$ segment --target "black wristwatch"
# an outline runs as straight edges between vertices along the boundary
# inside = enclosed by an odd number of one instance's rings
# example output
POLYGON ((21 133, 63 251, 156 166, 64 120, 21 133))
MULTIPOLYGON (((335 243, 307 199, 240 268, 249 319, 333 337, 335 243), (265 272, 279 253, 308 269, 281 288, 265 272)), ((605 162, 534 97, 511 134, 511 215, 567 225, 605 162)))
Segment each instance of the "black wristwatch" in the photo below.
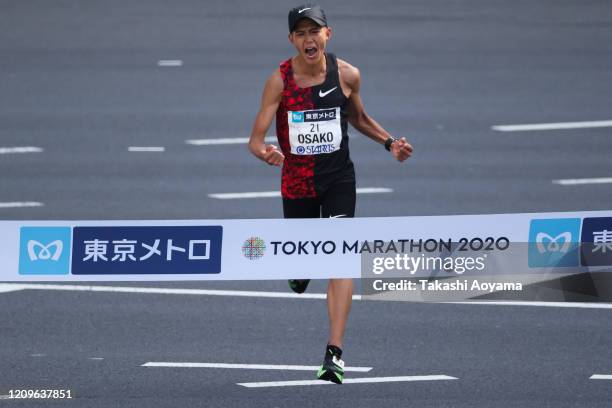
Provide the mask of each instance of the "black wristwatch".
POLYGON ((390 137, 385 141, 384 146, 387 151, 391 151, 390 150, 392 143, 396 141, 398 139, 391 137, 390 137))

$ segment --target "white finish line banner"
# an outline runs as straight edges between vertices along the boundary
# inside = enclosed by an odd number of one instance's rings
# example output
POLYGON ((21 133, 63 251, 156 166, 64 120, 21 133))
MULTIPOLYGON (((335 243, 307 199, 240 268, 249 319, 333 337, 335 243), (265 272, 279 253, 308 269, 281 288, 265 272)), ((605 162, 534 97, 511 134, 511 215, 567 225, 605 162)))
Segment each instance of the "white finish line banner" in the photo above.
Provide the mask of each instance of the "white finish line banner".
MULTIPOLYGON (((247 280, 361 278, 362 254, 373 250, 371 243, 401 242, 411 247, 426 247, 427 242, 480 242, 537 243, 538 252, 566 252, 570 243, 591 243, 598 249, 593 265, 612 265, 612 211, 583 212, 373 218, 220 220, 120 221, 0 221, 0 282, 31 281, 152 281, 175 280, 247 280)), ((582 257, 577 253, 575 259, 564 257, 565 266, 585 267, 582 257)), ((527 266, 545 267, 541 260, 536 253, 527 266)))

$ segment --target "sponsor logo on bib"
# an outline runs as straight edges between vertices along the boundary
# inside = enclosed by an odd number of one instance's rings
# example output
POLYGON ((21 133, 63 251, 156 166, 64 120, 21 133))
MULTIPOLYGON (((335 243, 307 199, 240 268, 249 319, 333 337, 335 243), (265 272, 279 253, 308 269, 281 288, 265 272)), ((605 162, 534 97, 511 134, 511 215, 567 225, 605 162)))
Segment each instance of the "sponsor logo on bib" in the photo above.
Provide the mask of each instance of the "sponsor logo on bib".
POLYGON ((327 154, 339 150, 342 138, 342 134, 340 120, 340 107, 335 108, 301 111, 288 111, 289 139, 291 147, 291 153, 299 155, 327 154))

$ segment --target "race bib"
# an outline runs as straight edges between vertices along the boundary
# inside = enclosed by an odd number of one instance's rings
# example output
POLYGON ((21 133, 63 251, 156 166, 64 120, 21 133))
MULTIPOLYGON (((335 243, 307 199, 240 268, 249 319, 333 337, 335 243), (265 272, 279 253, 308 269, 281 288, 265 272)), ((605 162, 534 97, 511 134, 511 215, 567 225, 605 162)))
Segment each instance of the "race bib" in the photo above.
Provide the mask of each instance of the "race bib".
POLYGON ((301 155, 310 155, 331 153, 340 149, 342 135, 340 119, 340 107, 335 107, 337 108, 299 111, 288 111, 289 138, 292 154, 301 155))

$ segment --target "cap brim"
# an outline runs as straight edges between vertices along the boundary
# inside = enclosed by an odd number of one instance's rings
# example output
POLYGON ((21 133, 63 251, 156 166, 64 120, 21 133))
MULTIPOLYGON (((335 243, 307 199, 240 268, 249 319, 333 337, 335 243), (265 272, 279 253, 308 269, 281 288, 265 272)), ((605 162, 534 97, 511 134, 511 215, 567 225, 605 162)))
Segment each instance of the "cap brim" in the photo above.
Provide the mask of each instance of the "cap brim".
POLYGON ((309 19, 319 26, 322 27, 326 27, 327 25, 326 21, 318 17, 314 16, 304 16, 296 20, 291 29, 291 31, 294 31, 299 22, 304 19, 309 19))

